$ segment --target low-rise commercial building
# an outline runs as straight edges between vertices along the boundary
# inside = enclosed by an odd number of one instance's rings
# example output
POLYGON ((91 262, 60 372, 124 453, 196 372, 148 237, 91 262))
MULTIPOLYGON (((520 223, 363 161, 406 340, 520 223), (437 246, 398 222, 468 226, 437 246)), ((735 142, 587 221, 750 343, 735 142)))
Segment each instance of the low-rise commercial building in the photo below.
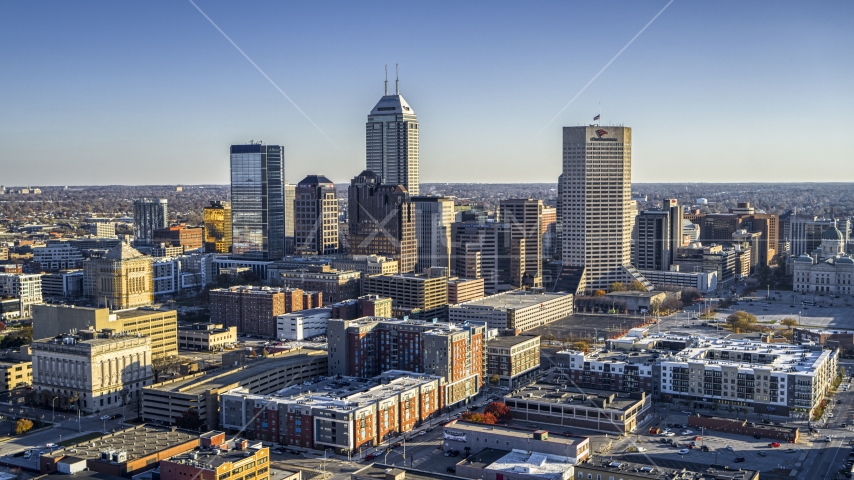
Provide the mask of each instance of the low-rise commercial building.
POLYGON ((214 435, 214 442, 206 441, 211 438, 201 437, 202 446, 200 450, 175 456, 160 462, 160 480, 186 480, 190 479, 207 480, 247 479, 260 480, 269 480, 271 476, 271 467, 268 447, 264 447, 261 443, 251 443, 241 439, 233 439, 226 442, 224 432, 208 432, 214 435))
POLYGON ((423 422, 441 414, 446 386, 440 377, 391 371, 379 378, 380 385, 357 382, 353 379, 329 380, 309 386, 302 386, 300 391, 295 387, 283 390, 272 396, 252 395, 244 389, 236 389, 222 395, 221 424, 226 429, 241 430, 254 438, 293 446, 321 449, 330 448, 341 453, 355 453, 364 448, 375 446, 387 439, 412 430, 423 422), (350 385, 347 390, 342 389, 344 381, 350 385), (331 392, 333 386, 340 392, 331 392))
POLYGON ((618 478, 624 480, 674 480, 675 478, 708 479, 759 480, 759 471, 743 468, 718 465, 706 466, 695 471, 683 468, 678 471, 679 478, 675 476, 672 469, 650 464, 633 462, 604 460, 600 462, 589 462, 576 465, 574 471, 577 479, 605 479, 618 478))
POLYGON ((486 342, 486 380, 493 385, 515 389, 522 385, 529 383, 535 378, 540 369, 540 336, 520 335, 522 336, 504 336, 495 338, 486 342))
POLYGON ((81 412, 90 413, 106 408, 128 404, 136 401, 141 389, 152 383, 151 356, 151 338, 141 336, 117 336, 90 331, 79 334, 36 340, 31 343, 33 356, 33 386, 36 391, 47 391, 55 395, 67 398, 78 398, 81 412))
POLYGON ((237 328, 233 326, 225 328, 222 324, 206 323, 197 324, 182 326, 178 328, 178 347, 182 349, 206 351, 219 351, 223 349, 227 346, 234 345, 237 341, 237 328))
POLYGON ((33 380, 32 365, 32 360, 19 360, 3 357, 0 361, 0 378, 3 382, 0 386, 0 391, 7 392, 19 388, 32 385, 33 380))
POLYGON ((341 271, 359 271, 363 276, 378 274, 394 274, 399 272, 399 266, 398 261, 390 257, 374 255, 354 255, 350 256, 333 258, 330 262, 330 266, 334 269, 341 271))
POLYGON ((533 432, 529 429, 495 425, 489 425, 458 420, 453 420, 444 426, 443 439, 444 450, 462 450, 467 449, 473 452, 478 452, 484 449, 498 445, 501 450, 521 450, 527 452, 536 452, 572 464, 582 462, 591 456, 589 437, 560 434, 552 434, 545 430, 538 430, 533 432))
POLYGON ((627 435, 651 418, 652 402, 644 392, 620 393, 609 391, 543 384, 535 384, 522 390, 515 394, 505 396, 504 403, 509 407, 514 419, 570 427, 584 428, 601 432, 627 435))
POLYGON ((77 298, 83 296, 83 269, 75 270, 63 270, 56 272, 43 274, 41 279, 42 283, 42 294, 44 298, 77 298))
POLYGON ((517 449, 511 450, 491 448, 485 448, 480 451, 469 456, 455 466, 455 475, 460 477, 483 480, 572 480, 575 465, 563 456, 555 456, 534 451, 517 449))
POLYGON ((196 410, 209 429, 217 428, 219 421, 219 408, 220 394, 239 387, 246 387, 250 393, 269 394, 291 385, 299 385, 306 381, 311 381, 325 374, 328 364, 326 351, 302 349, 278 354, 272 354, 266 358, 259 358, 243 365, 224 364, 222 368, 159 383, 143 389, 142 396, 142 417, 145 421, 170 425, 186 411, 191 408, 196 410))
POLYGON ((572 314, 573 310, 573 295, 561 292, 557 293, 535 293, 528 291, 514 290, 455 305, 449 306, 449 317, 451 322, 460 323, 468 321, 486 322, 489 328, 507 329, 523 331, 544 325, 572 314))
POLYGON ((333 308, 314 308, 277 316, 277 339, 284 340, 299 341, 326 334, 327 330, 327 323, 332 313, 333 308))
POLYGON ((33 262, 38 269, 43 272, 57 272, 61 270, 74 269, 81 269, 84 258, 80 251, 67 242, 63 241, 50 241, 44 246, 32 248, 33 256, 33 262))
POLYGON ((850 331, 798 328, 793 328, 793 343, 804 343, 811 342, 819 345, 837 348, 842 352, 849 355, 854 351, 854 332, 850 331))
MULTIPOLYGON (((45 474, 61 472, 61 461, 73 462, 77 459, 85 461, 85 467, 94 472, 119 477, 130 477, 153 468, 166 459, 192 451, 200 445, 199 433, 197 432, 144 424, 101 436, 94 442, 89 440, 63 448, 57 448, 39 457, 40 473, 45 474)), ((206 476, 203 480, 214 480, 206 476)))
POLYGON ((664 286, 673 286, 685 288, 697 288, 700 292, 705 293, 713 292, 717 289, 718 283, 717 271, 703 271, 697 272, 677 271, 666 271, 640 270, 640 273, 657 288, 664 286))
POLYGON ((656 304, 661 305, 667 297, 667 293, 653 291, 649 292, 627 291, 621 291, 617 292, 610 292, 605 296, 610 300, 624 303, 628 311, 635 312, 652 311, 651 305, 656 304))

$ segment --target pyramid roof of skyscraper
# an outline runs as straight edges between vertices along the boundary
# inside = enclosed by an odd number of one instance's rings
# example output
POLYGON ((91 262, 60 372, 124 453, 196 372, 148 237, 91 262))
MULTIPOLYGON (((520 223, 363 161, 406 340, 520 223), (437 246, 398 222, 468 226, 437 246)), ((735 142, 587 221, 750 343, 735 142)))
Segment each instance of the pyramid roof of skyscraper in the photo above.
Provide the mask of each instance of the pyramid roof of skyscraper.
POLYGON ((405 114, 410 114, 415 115, 415 113, 401 95, 384 95, 373 109, 369 115, 382 115, 405 114))
POLYGON ((144 255, 124 242, 120 242, 119 244, 109 250, 105 256, 106 259, 121 260, 143 257, 144 255))
POLYGON ((317 186, 321 184, 326 184, 333 185, 334 183, 329 179, 323 175, 309 175, 299 182, 298 186, 317 186))

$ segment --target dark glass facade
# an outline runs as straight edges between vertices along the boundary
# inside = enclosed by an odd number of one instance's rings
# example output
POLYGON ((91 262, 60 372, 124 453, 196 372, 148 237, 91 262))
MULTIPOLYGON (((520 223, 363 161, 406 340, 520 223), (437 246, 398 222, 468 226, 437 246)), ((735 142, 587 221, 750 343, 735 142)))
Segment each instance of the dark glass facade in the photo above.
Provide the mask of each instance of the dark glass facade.
POLYGON ((247 144, 230 146, 232 223, 232 256, 255 260, 276 260, 283 257, 285 241, 284 210, 284 160, 283 147, 276 145, 247 144))

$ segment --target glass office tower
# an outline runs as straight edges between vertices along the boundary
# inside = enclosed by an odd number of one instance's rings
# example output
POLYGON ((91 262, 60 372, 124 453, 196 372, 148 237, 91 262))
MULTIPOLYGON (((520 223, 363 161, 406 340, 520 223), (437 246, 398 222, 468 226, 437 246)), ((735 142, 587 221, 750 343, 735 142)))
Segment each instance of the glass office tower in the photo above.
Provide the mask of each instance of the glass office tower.
POLYGON ((285 241, 284 210, 284 162, 283 147, 276 145, 249 144, 231 146, 230 155, 231 177, 232 235, 232 256, 251 260, 277 260, 283 258, 285 241))

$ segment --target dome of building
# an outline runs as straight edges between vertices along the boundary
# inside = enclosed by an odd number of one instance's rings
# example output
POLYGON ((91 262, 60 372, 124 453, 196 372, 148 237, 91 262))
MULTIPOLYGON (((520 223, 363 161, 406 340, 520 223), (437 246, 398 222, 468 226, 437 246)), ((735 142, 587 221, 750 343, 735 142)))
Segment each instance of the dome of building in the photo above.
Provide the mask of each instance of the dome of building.
POLYGON ((844 241, 844 237, 841 231, 834 226, 825 231, 822 235, 822 240, 829 240, 844 241))

